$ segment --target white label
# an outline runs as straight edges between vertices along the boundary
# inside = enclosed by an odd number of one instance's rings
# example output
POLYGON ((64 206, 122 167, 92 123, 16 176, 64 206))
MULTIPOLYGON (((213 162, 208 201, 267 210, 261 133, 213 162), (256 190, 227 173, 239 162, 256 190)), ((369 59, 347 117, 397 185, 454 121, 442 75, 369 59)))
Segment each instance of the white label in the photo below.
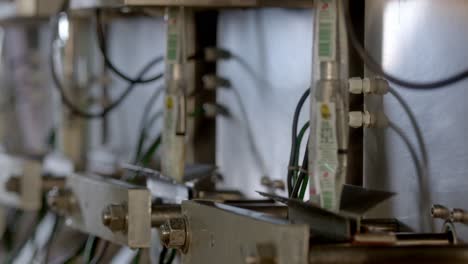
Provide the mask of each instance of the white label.
POLYGON ((317 102, 316 117, 316 122, 317 128, 315 137, 316 147, 315 151, 316 155, 314 167, 314 176, 316 191, 315 189, 316 194, 320 194, 320 203, 322 208, 333 210, 337 210, 338 206, 336 191, 336 174, 338 166, 338 150, 336 132, 336 111, 334 103, 317 102))
POLYGON ((319 61, 334 61, 336 58, 336 29, 337 11, 336 4, 335 0, 322 0, 318 2, 317 10, 318 8, 318 23, 316 32, 318 40, 317 42, 317 49, 319 61))
POLYGON ((167 32, 167 38, 166 57, 167 63, 173 64, 178 62, 180 54, 179 53, 180 38, 179 34, 180 30, 180 22, 179 13, 177 8, 167 8, 166 14, 167 32))
POLYGON ((176 135, 176 125, 177 119, 178 109, 177 105, 180 103, 177 96, 172 95, 168 94, 165 101, 165 115, 163 137, 163 150, 164 156, 162 160, 162 171, 163 175, 170 177, 182 183, 183 178, 185 162, 184 158, 185 154, 184 137, 176 135))

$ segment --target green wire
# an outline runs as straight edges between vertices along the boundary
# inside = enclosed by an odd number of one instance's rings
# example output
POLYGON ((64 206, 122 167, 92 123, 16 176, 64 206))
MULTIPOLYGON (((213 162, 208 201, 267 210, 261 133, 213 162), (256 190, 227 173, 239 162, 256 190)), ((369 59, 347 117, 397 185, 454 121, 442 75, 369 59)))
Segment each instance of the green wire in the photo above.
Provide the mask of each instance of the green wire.
MULTIPOLYGON (((299 152, 301 143, 304 137, 307 130, 310 126, 310 123, 308 122, 304 124, 304 125, 301 129, 297 138, 297 139, 296 143, 298 147, 298 151, 299 152)), ((300 191, 299 198, 303 200, 305 195, 306 190, 309 178, 308 175, 306 175, 303 182, 302 182, 300 191)), ((298 161, 298 159, 297 158, 294 164, 297 166, 299 166, 298 161)), ((297 179, 297 175, 298 173, 297 171, 294 175, 294 180, 297 179)), ((299 153, 298 152, 297 154, 296 157, 299 157, 299 153)))
MULTIPOLYGON (((293 164, 297 167, 299 166, 298 163, 299 163, 298 158, 299 156, 300 146, 306 132, 310 125, 310 123, 308 122, 306 122, 301 129, 296 139, 297 150, 296 157, 293 164)), ((297 178, 298 171, 295 171, 293 175, 293 183, 295 183, 295 182, 297 178)), ((294 184, 292 185, 294 186, 294 184)))
POLYGON ((153 142, 148 149, 141 157, 139 160, 140 160, 142 165, 145 166, 147 166, 150 162, 156 151, 160 145, 162 140, 162 138, 160 134, 153 142))
POLYGON ((141 254, 141 250, 138 250, 137 254, 136 255, 133 260, 133 262, 134 264, 138 264, 140 261, 141 254))
POLYGON ((308 175, 306 175, 303 182, 301 186, 299 197, 302 201, 303 200, 305 195, 306 189, 308 182, 309 178, 308 175))

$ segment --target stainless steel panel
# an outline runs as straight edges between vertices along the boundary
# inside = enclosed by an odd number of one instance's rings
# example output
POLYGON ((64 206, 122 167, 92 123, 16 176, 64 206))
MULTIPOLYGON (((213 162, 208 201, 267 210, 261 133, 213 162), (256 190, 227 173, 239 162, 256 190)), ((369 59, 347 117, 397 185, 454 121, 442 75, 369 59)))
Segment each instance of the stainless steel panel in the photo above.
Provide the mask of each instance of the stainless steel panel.
POLYGON ((113 181, 106 180, 102 178, 83 175, 72 174, 67 180, 66 186, 71 192, 76 202, 76 208, 66 218, 66 224, 83 232, 95 235, 115 243, 137 248, 150 246, 151 236, 151 199, 150 192, 144 188, 140 188, 122 183, 113 181), (125 205, 127 208, 127 229, 124 231, 113 232, 102 223, 102 214, 105 208, 111 205, 125 205))
MULTIPOLYGON (((229 109, 233 118, 217 117, 217 163, 227 186, 240 189, 248 196, 257 196, 255 190, 266 190, 260 183, 262 176, 266 175, 275 180, 285 180, 288 167, 288 157, 290 150, 291 127, 294 109, 302 93, 310 86, 312 69, 312 44, 313 22, 312 10, 263 9, 259 10, 240 10, 224 11, 220 14, 218 30, 218 46, 226 48, 236 55, 231 61, 223 61, 218 64, 218 75, 229 79, 232 84, 232 90, 219 90, 217 101, 229 109), (251 149, 257 149, 259 158, 251 149), (252 140, 248 138, 251 130, 252 140), (246 109, 244 116, 242 108, 246 109)), ((306 104, 301 115, 300 126, 308 120, 308 104, 306 104)), ((306 145, 304 141, 303 151, 306 145)))
POLYGON ((219 204, 210 205, 200 204, 196 202, 189 201, 182 203, 182 211, 188 222, 190 240, 187 251, 183 256, 183 263, 224 263, 228 264, 241 263, 263 263, 259 259, 262 247, 267 247, 271 249, 273 256, 267 256, 276 259, 271 263, 286 264, 292 264, 307 263, 309 243, 309 229, 307 225, 298 224, 294 225, 282 220, 273 219, 252 211, 219 204), (254 262, 255 258, 259 262, 254 262))
MULTIPOLYGON (((417 200, 419 192, 416 174, 407 149, 398 136, 387 130, 367 129, 365 133, 365 182, 367 187, 396 192, 396 196, 373 213, 383 217, 396 217, 416 230, 429 229, 427 221, 429 217, 428 211, 432 202, 451 207, 468 208, 467 199, 468 142, 465 138, 468 125, 466 114, 468 107, 465 102, 468 95, 467 80, 453 85, 448 89, 433 91, 409 91, 396 87, 411 105, 420 123, 427 146, 429 157, 429 189, 432 199, 424 201, 422 209, 418 204, 417 200), (419 216, 421 208, 424 214, 419 216)), ((465 51, 468 38, 466 27, 468 20, 468 2, 463 0, 429 1, 422 0, 396 1, 373 0, 366 2, 366 41, 367 47, 377 59, 383 63, 385 69, 401 77, 423 81, 428 81, 444 77, 467 67, 468 55, 465 51)), ((366 107, 374 109, 383 108, 389 119, 401 126, 416 144, 415 136, 408 119, 398 103, 389 95, 382 100, 377 98, 368 98, 366 107)), ((466 239, 468 235, 468 227, 457 226, 459 235, 466 239)))

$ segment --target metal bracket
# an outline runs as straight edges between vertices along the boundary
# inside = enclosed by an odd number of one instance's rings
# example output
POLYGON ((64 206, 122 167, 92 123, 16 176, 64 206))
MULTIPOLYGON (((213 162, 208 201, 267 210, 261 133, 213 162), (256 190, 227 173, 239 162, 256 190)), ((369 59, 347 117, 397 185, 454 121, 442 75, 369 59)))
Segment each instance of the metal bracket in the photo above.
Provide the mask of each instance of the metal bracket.
POLYGON ((266 259, 276 261, 267 263, 289 264, 307 263, 309 244, 309 227, 304 224, 290 224, 286 221, 267 216, 261 213, 217 203, 205 202, 183 201, 182 206, 182 212, 187 220, 188 240, 186 248, 186 252, 183 256, 183 263, 262 263, 266 259))
POLYGON ((75 205, 73 210, 66 215, 66 224, 87 233, 92 234, 115 243, 128 246, 132 248, 146 248, 150 246, 151 238, 151 194, 146 188, 115 181, 96 176, 72 174, 67 180, 66 187, 74 197, 69 201, 74 201, 75 205), (110 228, 107 215, 109 206, 117 207, 122 206, 124 210, 119 210, 119 214, 112 214, 108 217, 115 217, 111 220, 123 221, 125 227, 120 230, 110 228))

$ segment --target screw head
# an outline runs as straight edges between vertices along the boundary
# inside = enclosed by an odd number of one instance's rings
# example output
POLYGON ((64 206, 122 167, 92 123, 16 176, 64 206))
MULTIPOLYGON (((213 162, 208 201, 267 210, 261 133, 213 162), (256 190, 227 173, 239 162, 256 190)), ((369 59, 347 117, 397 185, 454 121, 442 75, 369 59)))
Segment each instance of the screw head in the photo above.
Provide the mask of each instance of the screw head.
POLYGON ((172 218, 167 220, 164 224, 160 226, 159 231, 161 241, 164 246, 168 248, 182 249, 186 245, 187 236, 186 223, 184 218, 172 218))
POLYGON ((103 225, 107 227, 113 232, 126 231, 127 227, 127 209, 125 205, 119 205, 113 204, 115 205, 110 205, 103 210, 102 215, 102 221, 103 225))

